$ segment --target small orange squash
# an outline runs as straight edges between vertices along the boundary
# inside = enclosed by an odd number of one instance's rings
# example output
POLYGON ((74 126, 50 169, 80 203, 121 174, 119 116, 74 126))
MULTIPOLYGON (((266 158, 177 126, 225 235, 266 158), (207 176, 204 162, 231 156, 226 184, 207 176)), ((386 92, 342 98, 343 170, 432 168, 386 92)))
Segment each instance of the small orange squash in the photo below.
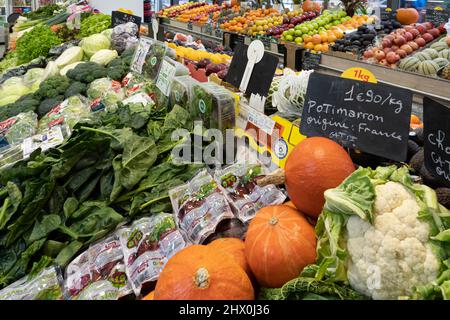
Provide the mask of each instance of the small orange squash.
POLYGON ((315 8, 314 3, 312 1, 308 0, 304 1, 302 5, 302 9, 304 12, 313 11, 315 8))
POLYGON ((208 244, 208 246, 212 247, 219 251, 220 250, 229 254, 232 255, 235 260, 244 270, 250 277, 251 271, 246 259, 245 254, 245 243, 241 240, 237 238, 221 238, 215 240, 208 244))
POLYGON ((259 284, 265 287, 272 288, 280 287, 288 281, 298 276, 305 266, 315 262, 316 258, 316 236, 313 228, 304 217, 300 215, 297 211, 289 206, 283 205, 269 206, 259 210, 249 226, 245 241, 245 249, 246 257, 252 272, 259 284))
POLYGON ((154 300, 154 291, 151 292, 141 299, 144 300, 154 300))
POLYGON ((397 9, 397 20, 403 25, 407 25, 416 23, 419 19, 419 14, 417 10, 413 8, 401 8, 397 9))
POLYGON ((181 250, 170 259, 161 273, 156 286, 154 300, 254 300, 254 291, 250 280, 246 273, 230 255, 225 254, 211 246, 197 245, 192 245, 181 250))

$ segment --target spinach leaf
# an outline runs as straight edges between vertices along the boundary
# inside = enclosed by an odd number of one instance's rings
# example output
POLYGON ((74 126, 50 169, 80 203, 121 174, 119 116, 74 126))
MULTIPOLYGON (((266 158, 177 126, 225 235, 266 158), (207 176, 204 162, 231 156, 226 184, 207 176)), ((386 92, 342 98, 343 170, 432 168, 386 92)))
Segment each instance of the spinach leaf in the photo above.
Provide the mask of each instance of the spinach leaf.
POLYGON ((76 241, 73 241, 67 246, 59 252, 59 253, 55 259, 55 264, 56 264, 62 267, 65 267, 72 259, 82 247, 84 243, 74 240, 76 241))
POLYGON ((119 196, 122 193, 123 189, 121 181, 122 163, 122 155, 119 155, 114 158, 113 162, 114 176, 114 181, 112 189, 110 196, 110 202, 114 202, 119 196))
POLYGON ((30 272, 28 276, 30 278, 32 278, 36 276, 40 273, 42 272, 42 270, 49 266, 53 261, 53 259, 52 258, 45 255, 43 255, 38 262, 34 262, 30 272))
POLYGON ((12 182, 8 182, 5 189, 9 196, 4 200, 3 205, 0 212, 0 230, 4 229, 6 225, 16 212, 21 203, 22 199, 22 194, 20 190, 17 185, 12 182))
POLYGON ((67 246, 67 243, 65 243, 53 240, 47 240, 44 244, 42 250, 43 254, 49 257, 54 258, 56 257, 63 248, 67 246))
POLYGON ((129 140, 124 149, 122 161, 122 168, 120 172, 120 182, 125 189, 130 190, 144 177, 149 169, 154 163, 157 157, 157 153, 156 146, 152 138, 142 137, 135 135, 129 140))
POLYGON ((88 167, 72 175, 71 177, 66 184, 66 186, 70 191, 75 192, 98 171, 95 167, 88 167))
POLYGON ((67 193, 66 189, 62 186, 56 186, 48 202, 48 207, 50 215, 51 214, 59 214, 63 212, 63 209, 64 203, 67 197, 67 193))
POLYGON ((20 258, 21 253, 26 250, 26 245, 25 241, 21 240, 20 240, 16 242, 16 243, 6 250, 5 248, 0 248, 0 279, 8 273, 20 258))
POLYGON ((77 210, 79 203, 77 199, 73 197, 69 197, 71 198, 67 198, 63 206, 64 215, 66 219, 70 218, 73 213, 77 210))
POLYGON ((77 191, 77 196, 80 202, 86 201, 91 195, 94 191, 101 177, 102 176, 98 175, 85 183, 79 191, 78 193, 77 191))
POLYGON ((163 130, 166 132, 171 132, 174 130, 182 128, 186 129, 190 131, 192 130, 193 124, 191 117, 188 111, 176 104, 171 111, 167 114, 164 121, 163 130))
POLYGON ((54 180, 51 180, 41 185, 39 191, 35 195, 34 199, 25 207, 22 214, 12 225, 8 226, 8 229, 10 232, 7 239, 7 248, 13 243, 23 234, 29 229, 37 217, 48 200, 54 188, 55 184, 54 180))
POLYGON ((60 216, 55 214, 48 214, 50 215, 46 215, 42 218, 41 222, 37 221, 36 221, 30 237, 29 236, 28 242, 30 243, 40 239, 45 238, 52 232, 58 229, 62 222, 60 216))
POLYGON ((163 125, 160 121, 150 120, 147 124, 147 135, 151 137, 153 137, 154 140, 157 141, 161 138, 163 134, 163 130, 162 125, 163 125))
POLYGON ((109 200, 113 189, 114 181, 114 171, 111 170, 104 174, 103 174, 100 180, 100 191, 101 199, 104 200, 109 200))

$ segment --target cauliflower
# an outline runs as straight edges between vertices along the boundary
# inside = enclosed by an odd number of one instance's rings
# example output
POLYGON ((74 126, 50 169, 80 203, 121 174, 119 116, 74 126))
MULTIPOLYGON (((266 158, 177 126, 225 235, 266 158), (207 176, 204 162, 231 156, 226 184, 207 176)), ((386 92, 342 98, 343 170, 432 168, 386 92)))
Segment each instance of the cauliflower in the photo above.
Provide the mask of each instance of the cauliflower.
POLYGON ((393 299, 403 296, 412 295, 412 287, 427 284, 437 278, 440 266, 439 262, 428 243, 430 232, 430 228, 428 224, 417 219, 420 208, 414 196, 401 183, 389 182, 375 187, 376 198, 374 206, 374 226, 357 216, 351 216, 346 225, 348 235, 347 246, 349 256, 347 264, 347 275, 351 286, 362 293, 375 299, 393 299))
POLYGON ((325 192, 326 203, 315 230, 318 235, 318 265, 326 264, 327 270, 333 274, 336 281, 343 281, 359 292, 374 299, 396 299, 405 297, 420 298, 450 298, 450 276, 449 261, 447 255, 450 227, 448 210, 437 203, 435 191, 425 186, 413 184, 406 168, 392 167, 380 167, 375 170, 360 168, 343 182, 340 186, 325 192))

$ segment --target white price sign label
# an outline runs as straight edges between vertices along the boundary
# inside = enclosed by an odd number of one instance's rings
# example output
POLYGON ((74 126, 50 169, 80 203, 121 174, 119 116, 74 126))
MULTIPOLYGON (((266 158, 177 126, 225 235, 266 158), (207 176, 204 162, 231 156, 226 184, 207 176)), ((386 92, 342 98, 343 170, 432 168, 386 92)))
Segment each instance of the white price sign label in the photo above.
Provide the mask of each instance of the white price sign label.
POLYGON ((262 130, 266 133, 270 135, 272 134, 275 126, 275 121, 270 118, 267 116, 251 108, 249 108, 248 113, 248 122, 249 122, 253 124, 257 127, 262 130))
POLYGON ((169 96, 170 91, 172 82, 176 72, 176 67, 171 64, 165 60, 162 63, 157 82, 156 83, 156 87, 161 90, 161 91, 165 96, 169 96))
POLYGON ((139 42, 139 44, 136 50, 131 66, 131 70, 140 74, 142 73, 143 66, 144 66, 147 55, 154 41, 148 38, 144 38, 142 37, 139 42))

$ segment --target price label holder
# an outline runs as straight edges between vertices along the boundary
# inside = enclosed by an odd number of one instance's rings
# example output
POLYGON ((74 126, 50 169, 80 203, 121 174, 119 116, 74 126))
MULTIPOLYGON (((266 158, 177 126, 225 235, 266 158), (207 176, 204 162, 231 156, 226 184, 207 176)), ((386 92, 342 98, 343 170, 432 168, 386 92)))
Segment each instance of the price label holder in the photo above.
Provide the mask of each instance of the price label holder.
POLYGON ((320 136, 329 138, 336 141, 345 147, 358 149, 364 152, 400 162, 406 160, 412 102, 412 91, 387 85, 343 78, 314 73, 310 76, 300 128, 300 132, 306 136, 320 136))
POLYGON ((112 11, 112 26, 113 28, 118 25, 130 22, 132 22, 138 25, 138 28, 140 28, 142 22, 142 18, 138 16, 133 15, 118 11, 112 11))
POLYGON ((444 10, 442 7, 438 6, 437 7, 426 9, 426 15, 425 17, 426 21, 432 22, 435 27, 439 27, 441 24, 445 24, 448 21, 449 17, 449 12, 448 10, 444 10))
POLYGON ((153 16, 155 17, 152 17, 151 22, 152 27, 153 35, 154 40, 157 40, 157 37, 159 29, 159 23, 157 17, 153 16))
POLYGON ((164 60, 161 65, 161 67, 156 84, 156 86, 165 96, 169 96, 172 82, 176 72, 176 67, 169 63, 168 61, 164 60))
POLYGON ((360 81, 373 83, 377 83, 377 80, 374 74, 368 70, 364 68, 358 68, 354 67, 356 68, 350 68, 344 71, 341 75, 341 77, 360 81))
POLYGON ((322 56, 321 53, 313 53, 310 51, 304 51, 302 62, 302 70, 317 70, 320 65, 321 60, 322 56))
POLYGON ((188 30, 192 31, 193 29, 193 24, 190 20, 187 24, 187 26, 188 30))
POLYGON ((132 62, 130 67, 131 71, 138 72, 136 73, 142 74, 142 70, 146 60, 146 58, 154 41, 155 40, 153 40, 149 38, 141 37, 132 62))
POLYGON ((264 46, 261 41, 255 40, 248 46, 239 43, 235 49, 233 58, 230 65, 228 73, 225 80, 236 88, 240 88, 241 92, 245 93, 249 95, 254 94, 258 94, 261 96, 267 96, 270 86, 278 64, 279 60, 276 56, 270 54, 264 51, 264 46))
POLYGON ((443 105, 427 97, 423 98, 424 122, 424 161, 426 169, 444 185, 450 188, 450 108, 443 105))
POLYGON ((386 8, 382 8, 380 12, 380 18, 382 21, 386 21, 392 19, 393 17, 393 12, 391 8, 387 7, 386 8))

